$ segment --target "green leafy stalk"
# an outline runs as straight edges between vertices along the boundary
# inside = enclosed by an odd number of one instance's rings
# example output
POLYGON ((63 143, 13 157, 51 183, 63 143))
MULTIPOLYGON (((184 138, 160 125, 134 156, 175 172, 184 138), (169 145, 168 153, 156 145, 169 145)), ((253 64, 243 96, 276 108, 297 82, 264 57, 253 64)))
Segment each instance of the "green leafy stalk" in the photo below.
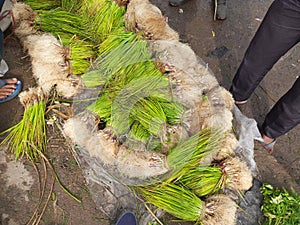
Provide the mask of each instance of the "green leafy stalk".
POLYGON ((164 210, 174 216, 185 221, 198 221, 202 211, 203 207, 203 202, 194 194, 190 191, 184 188, 171 183, 169 184, 163 184, 155 186, 137 187, 136 190, 143 196, 145 200, 151 204, 156 206, 159 208, 164 210))
MULTIPOLYGON (((156 77, 154 76, 136 80, 136 81, 132 82, 125 87, 118 95, 115 99, 112 105, 112 125, 120 135, 124 134, 128 132, 130 127, 129 120, 132 111, 137 103, 143 99, 147 97, 159 95, 165 90, 164 88, 169 84, 166 78, 158 76, 156 77)), ((140 122, 146 122, 142 121, 143 117, 140 117, 140 122)))
POLYGON ((137 121, 135 121, 131 123, 131 127, 130 131, 128 135, 128 138, 136 139, 145 143, 149 140, 151 134, 150 133, 142 124, 137 121))
POLYGON ((148 131, 153 134, 157 136, 159 135, 159 133, 166 124, 166 116, 159 102, 158 102, 151 98, 144 98, 135 104, 131 111, 131 115, 130 116, 133 120, 137 121, 148 131))
POLYGON ((54 9, 60 6, 60 1, 58 0, 23 0, 23 2, 29 5, 32 9, 37 11, 40 10, 49 10, 54 9))
POLYGON ((222 186, 222 172, 219 168, 211 166, 199 166, 195 168, 189 168, 189 166, 187 166, 186 172, 175 182, 193 191, 197 196, 201 197, 212 193, 213 192, 217 192, 222 186))
POLYGON ((33 160, 39 157, 38 152, 34 149, 39 149, 44 153, 46 149, 46 137, 45 112, 46 104, 43 98, 40 100, 26 106, 22 120, 14 126, 1 133, 1 135, 8 133, 4 140, 1 142, 1 146, 6 145, 8 150, 14 153, 16 159, 26 156, 28 159, 33 160))
POLYGON ((108 35, 114 33, 114 32, 118 33, 122 30, 124 30, 125 24, 124 17, 125 11, 125 7, 120 7, 115 1, 109 0, 82 0, 81 6, 79 12, 83 16, 88 19, 88 23, 91 29, 92 39, 96 42, 100 43, 106 39, 108 35))
POLYGON ((90 66, 92 61, 96 58, 96 53, 93 49, 93 43, 79 39, 74 36, 71 39, 63 40, 64 45, 69 47, 71 51, 70 54, 70 60, 71 66, 70 64, 72 71, 70 72, 74 75, 80 75, 86 72, 90 66))
POLYGON ((176 102, 170 101, 161 101, 161 106, 163 110, 165 113, 167 120, 168 124, 173 125, 177 125, 181 123, 182 121, 182 117, 185 110, 183 106, 180 104, 176 102))
MULTIPOLYGON (((128 80, 128 76, 133 77, 139 77, 139 73, 140 74, 146 73, 136 65, 142 65, 142 62, 144 62, 148 65, 154 70, 153 66, 149 63, 146 62, 152 59, 147 50, 147 43, 144 41, 140 41, 136 34, 129 32, 122 32, 121 34, 115 35, 111 35, 100 45, 101 51, 99 51, 99 55, 98 59, 94 62, 92 67, 90 71, 83 75, 83 81, 87 87, 93 87, 101 85, 103 81, 108 82, 112 82, 124 84, 125 83, 121 81, 128 80), (98 77, 95 75, 98 74, 98 77)), ((110 86, 114 86, 112 83, 110 86)), ((146 70, 149 71, 150 69, 146 70)))
POLYGON ((208 129, 205 129, 183 141, 170 151, 167 158, 168 163, 170 167, 175 173, 170 179, 181 176, 180 174, 184 172, 183 168, 187 166, 196 168, 199 164, 204 156, 218 150, 218 142, 221 138, 222 133, 208 129))
POLYGON ((76 12, 78 11, 80 6, 81 0, 61 0, 61 7, 67 11, 72 12, 76 12))
POLYGON ((45 31, 60 37, 64 39, 71 39, 75 35, 82 39, 90 39, 90 34, 86 28, 88 24, 84 17, 79 16, 73 13, 65 11, 61 8, 57 8, 52 10, 42 10, 38 11, 39 15, 36 22, 37 27, 43 31, 45 31))

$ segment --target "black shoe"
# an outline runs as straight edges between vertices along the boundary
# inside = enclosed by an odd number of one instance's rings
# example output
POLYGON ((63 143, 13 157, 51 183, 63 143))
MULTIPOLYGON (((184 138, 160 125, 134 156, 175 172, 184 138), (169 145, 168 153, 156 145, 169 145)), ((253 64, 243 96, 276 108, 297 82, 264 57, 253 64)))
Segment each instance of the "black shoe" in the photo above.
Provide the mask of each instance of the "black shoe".
POLYGON ((188 0, 169 0, 169 4, 172 6, 176 6, 174 7, 181 5, 187 1, 188 0))
POLYGON ((216 16, 216 17, 218 20, 222 20, 226 19, 227 9, 227 5, 226 0, 217 0, 216 16))

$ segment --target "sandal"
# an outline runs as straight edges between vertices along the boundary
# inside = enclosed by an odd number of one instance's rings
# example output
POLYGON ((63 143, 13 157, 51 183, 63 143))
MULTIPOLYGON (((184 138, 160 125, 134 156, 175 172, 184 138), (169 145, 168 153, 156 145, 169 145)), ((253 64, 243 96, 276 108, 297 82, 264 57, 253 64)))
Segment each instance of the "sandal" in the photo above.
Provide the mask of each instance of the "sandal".
MULTIPOLYGON (((0 103, 4 103, 11 100, 17 96, 21 90, 22 89, 22 85, 21 80, 20 82, 19 80, 15 83, 16 87, 13 92, 13 93, 8 96, 4 98, 0 99, 0 103)), ((11 83, 7 83, 5 80, 1 79, 0 82, 0 89, 4 87, 5 85, 9 85, 11 83)))
MULTIPOLYGON (((274 149, 274 145, 276 144, 276 139, 274 139, 270 142, 266 142, 263 137, 264 142, 263 140, 262 144, 263 148, 269 152, 270 153, 272 153, 274 149)), ((267 137, 268 136, 263 135, 263 136, 267 137)))

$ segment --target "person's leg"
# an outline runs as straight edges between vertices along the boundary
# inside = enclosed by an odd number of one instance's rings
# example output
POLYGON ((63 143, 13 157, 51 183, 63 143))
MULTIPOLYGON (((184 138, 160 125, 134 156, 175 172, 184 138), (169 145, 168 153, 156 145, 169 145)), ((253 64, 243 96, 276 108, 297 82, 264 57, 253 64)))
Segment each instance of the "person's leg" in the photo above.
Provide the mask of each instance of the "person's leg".
POLYGON ((0 62, 3 58, 3 54, 4 42, 4 36, 2 31, 0 28, 0 62))
POLYGON ((270 7, 261 24, 250 44, 246 52, 243 60, 233 80, 232 86, 230 90, 235 101, 243 101, 248 99, 266 74, 280 58, 282 56, 291 48, 300 41, 300 0, 275 0, 270 7))
MULTIPOLYGON (((6 63, 3 59, 3 55, 4 43, 4 35, 2 30, 0 28, 0 77, 1 77, 7 72, 8 68, 7 64, 6 63)), ((0 0, 0 12, 2 8, 5 0, 0 0)), ((1 24, 1 20, 0 22, 1 24)))
MULTIPOLYGON (((0 61, 3 59, 3 50, 4 36, 3 32, 0 28, 0 58, 1 56, 0 61)), ((1 10, 4 4, 5 0, 0 0, 0 13, 1 11, 1 10)), ((1 20, 0 22, 1 24, 1 20)))
POLYGON ((4 4, 5 0, 0 0, 0 12, 4 4))
MULTIPOLYGON (((272 141, 278 137, 285 134, 300 123, 300 79, 298 78, 295 83, 289 91, 278 101, 267 115, 264 122, 262 126, 262 133, 267 144, 272 141)), ((270 149, 271 151, 274 149, 270 149)))

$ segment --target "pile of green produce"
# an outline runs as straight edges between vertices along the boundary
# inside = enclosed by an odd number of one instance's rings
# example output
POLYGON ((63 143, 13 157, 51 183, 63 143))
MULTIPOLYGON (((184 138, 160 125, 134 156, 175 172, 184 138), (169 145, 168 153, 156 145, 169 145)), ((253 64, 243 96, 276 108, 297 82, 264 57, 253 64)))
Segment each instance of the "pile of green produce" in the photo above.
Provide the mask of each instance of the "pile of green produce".
POLYGON ((281 190, 277 188, 275 188, 271 185, 266 183, 261 187, 261 191, 264 197, 264 201, 262 206, 262 210, 264 214, 265 218, 264 225, 296 225, 300 224, 300 196, 292 189, 289 193, 286 189, 281 190))

